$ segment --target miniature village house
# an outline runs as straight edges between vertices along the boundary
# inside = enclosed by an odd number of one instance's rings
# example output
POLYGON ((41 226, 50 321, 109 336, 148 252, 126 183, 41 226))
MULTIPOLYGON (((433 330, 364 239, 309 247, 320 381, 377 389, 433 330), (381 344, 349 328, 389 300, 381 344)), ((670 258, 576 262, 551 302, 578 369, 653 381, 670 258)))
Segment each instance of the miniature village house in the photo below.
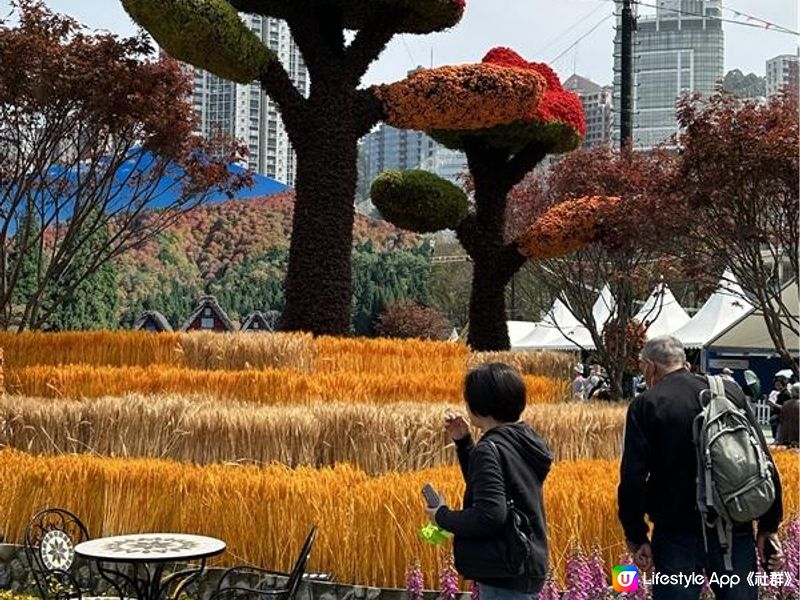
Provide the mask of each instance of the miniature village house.
POLYGON ((133 329, 157 333, 164 332, 172 332, 173 328, 164 316, 159 311, 151 310, 145 312, 134 324, 133 329))
POLYGON ((277 323, 280 313, 276 311, 268 311, 264 312, 258 311, 254 311, 247 316, 241 327, 241 331, 246 332, 272 332, 276 331, 277 323))
POLYGON ((214 296, 203 296, 199 300, 195 309, 181 327, 181 331, 198 331, 231 332, 235 329, 233 324, 214 296))

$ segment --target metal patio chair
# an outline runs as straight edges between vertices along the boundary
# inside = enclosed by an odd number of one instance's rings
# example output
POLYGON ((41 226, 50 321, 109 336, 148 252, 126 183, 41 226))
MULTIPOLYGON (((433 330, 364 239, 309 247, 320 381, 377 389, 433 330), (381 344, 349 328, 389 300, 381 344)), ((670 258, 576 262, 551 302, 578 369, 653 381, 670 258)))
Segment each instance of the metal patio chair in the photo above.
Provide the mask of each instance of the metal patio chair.
POLYGON ((331 576, 327 574, 306 574, 305 571, 317 533, 316 527, 312 527, 290 574, 255 567, 243 566, 235 566, 225 571, 219 581, 217 587, 210 600, 260 600, 264 599, 279 600, 294 600, 302 581, 330 581, 331 576), (244 581, 231 582, 234 576, 254 576, 259 578, 254 587, 249 587, 244 581), (276 588, 273 583, 277 578, 286 579, 285 585, 276 588))

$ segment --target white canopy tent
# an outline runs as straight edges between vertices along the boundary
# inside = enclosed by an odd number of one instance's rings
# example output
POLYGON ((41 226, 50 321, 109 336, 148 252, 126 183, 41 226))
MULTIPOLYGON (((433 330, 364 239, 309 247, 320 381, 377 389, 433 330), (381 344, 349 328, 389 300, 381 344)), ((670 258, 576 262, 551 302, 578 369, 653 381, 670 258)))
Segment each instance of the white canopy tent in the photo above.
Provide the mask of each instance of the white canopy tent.
POLYGON ((513 348, 534 330, 538 323, 526 321, 517 321, 511 320, 506 322, 511 346, 513 348))
MULTIPOLYGON (((578 321, 563 301, 557 299, 552 307, 545 317, 528 336, 519 341, 515 346, 512 342, 512 350, 529 350, 533 349, 548 350, 565 350, 594 349, 594 344, 589 330, 578 321)), ((600 331, 614 311, 615 302, 608 285, 605 285, 593 306, 593 315, 596 325, 600 331)))
POLYGON ((512 342, 512 350, 525 350, 542 349, 546 344, 555 343, 564 338, 560 330, 569 331, 580 325, 561 299, 556 299, 553 305, 544 318, 532 331, 515 345, 512 342))
POLYGON ((746 314, 752 310, 752 305, 743 298, 741 287, 735 279, 731 271, 726 270, 716 290, 703 305, 687 324, 673 333, 683 344, 685 348, 696 349, 702 347, 746 314))
MULTIPOLYGON (((730 350, 755 351, 774 353, 774 344, 769 335, 763 314, 753 306, 748 311, 713 337, 708 340, 706 346, 710 348, 730 350)), ((781 301, 788 307, 793 310, 793 316, 796 323, 798 318, 798 286, 796 282, 784 287, 781 293, 781 301)), ((800 341, 797 334, 788 327, 783 326, 783 335, 787 348, 798 348, 800 341)))
POLYGON ((636 321, 649 323, 647 330, 647 337, 652 338, 664 335, 671 335, 690 321, 690 317, 680 305, 666 284, 658 284, 634 318, 636 321))

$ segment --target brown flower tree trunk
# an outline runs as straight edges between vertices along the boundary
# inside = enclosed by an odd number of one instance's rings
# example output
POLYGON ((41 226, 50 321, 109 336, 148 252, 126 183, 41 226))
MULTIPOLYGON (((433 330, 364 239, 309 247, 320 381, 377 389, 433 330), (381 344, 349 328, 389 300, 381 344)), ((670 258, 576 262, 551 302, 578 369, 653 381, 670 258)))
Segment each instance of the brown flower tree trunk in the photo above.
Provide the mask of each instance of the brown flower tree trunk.
POLYGON ((337 93, 316 89, 321 93, 315 98, 314 83, 300 131, 294 131, 293 140, 297 153, 296 195, 287 279, 285 283, 286 308, 281 321, 281 329, 309 331, 317 335, 348 335, 351 323, 351 258, 354 218, 354 201, 357 179, 357 149, 358 131, 353 117, 355 96, 344 89, 337 93))
POLYGON ((512 277, 524 264, 525 259, 516 249, 515 245, 506 243, 504 238, 507 195, 515 182, 507 173, 508 152, 476 148, 467 151, 469 164, 475 187, 475 212, 459 226, 457 233, 460 241, 472 259, 474 267, 469 310, 469 326, 468 343, 473 350, 482 351, 509 350, 510 344, 506 320, 505 289, 512 277))

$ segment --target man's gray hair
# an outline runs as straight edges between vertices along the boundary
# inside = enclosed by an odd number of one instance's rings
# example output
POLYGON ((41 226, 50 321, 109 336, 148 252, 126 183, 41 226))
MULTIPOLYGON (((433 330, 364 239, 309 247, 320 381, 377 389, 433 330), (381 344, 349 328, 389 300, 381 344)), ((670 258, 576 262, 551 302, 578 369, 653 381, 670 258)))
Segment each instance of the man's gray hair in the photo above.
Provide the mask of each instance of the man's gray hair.
POLYGON ((652 338, 645 343, 641 352, 641 357, 663 365, 674 365, 678 364, 683 365, 686 361, 686 355, 682 343, 677 338, 668 335, 652 338))

